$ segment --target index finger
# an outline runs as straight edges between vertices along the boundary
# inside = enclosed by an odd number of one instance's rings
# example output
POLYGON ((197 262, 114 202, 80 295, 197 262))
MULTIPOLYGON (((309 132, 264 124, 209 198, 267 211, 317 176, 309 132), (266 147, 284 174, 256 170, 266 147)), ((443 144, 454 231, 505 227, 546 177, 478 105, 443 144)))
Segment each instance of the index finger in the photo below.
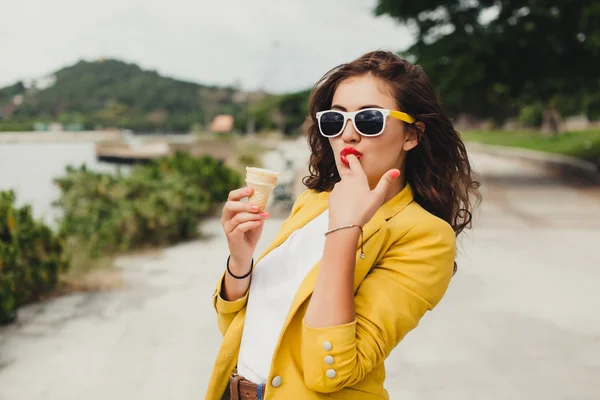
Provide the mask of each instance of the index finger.
POLYGON ((228 196, 228 201, 239 201, 242 199, 251 195, 253 191, 253 189, 248 187, 244 187, 244 188, 237 189, 230 192, 228 196))
POLYGON ((354 172, 356 172, 364 174, 364 171, 357 157, 353 154, 350 154, 346 156, 346 158, 349 164, 350 169, 354 172))

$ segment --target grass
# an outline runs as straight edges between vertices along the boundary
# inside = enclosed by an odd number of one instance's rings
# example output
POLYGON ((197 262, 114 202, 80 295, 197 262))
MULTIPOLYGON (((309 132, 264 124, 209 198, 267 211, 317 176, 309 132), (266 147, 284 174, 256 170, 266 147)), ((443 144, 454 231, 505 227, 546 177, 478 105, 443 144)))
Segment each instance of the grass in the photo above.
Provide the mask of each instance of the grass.
POLYGON ((545 136, 538 132, 522 131, 467 131, 461 134, 464 140, 486 144, 523 148, 565 155, 593 162, 600 162, 600 130, 587 130, 585 131, 574 131, 552 136, 545 136))

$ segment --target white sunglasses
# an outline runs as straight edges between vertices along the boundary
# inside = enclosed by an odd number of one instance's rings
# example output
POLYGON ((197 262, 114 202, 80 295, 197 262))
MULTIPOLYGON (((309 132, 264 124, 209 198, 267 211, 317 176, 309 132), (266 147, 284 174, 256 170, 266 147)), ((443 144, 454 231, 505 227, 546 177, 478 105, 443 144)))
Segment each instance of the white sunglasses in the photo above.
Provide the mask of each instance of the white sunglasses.
POLYGON ((347 121, 351 120, 356 131, 360 134, 367 137, 372 137, 380 135, 385 129, 386 119, 390 116, 410 124, 416 122, 415 118, 403 112, 393 110, 376 108, 368 108, 351 112, 347 112, 336 110, 328 110, 317 112, 316 115, 320 132, 324 136, 330 138, 337 137, 344 131, 347 121))

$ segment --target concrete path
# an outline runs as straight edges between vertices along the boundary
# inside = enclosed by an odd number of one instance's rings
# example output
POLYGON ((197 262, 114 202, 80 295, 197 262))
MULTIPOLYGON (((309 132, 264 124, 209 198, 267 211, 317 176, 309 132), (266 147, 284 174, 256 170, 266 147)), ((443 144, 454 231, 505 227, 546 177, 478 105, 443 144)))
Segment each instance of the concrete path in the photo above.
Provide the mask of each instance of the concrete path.
MULTIPOLYGON (((485 177, 483 206, 476 216, 476 228, 465 235, 460 245, 459 270, 444 301, 402 342, 387 361, 388 375, 386 384, 392 399, 417 400, 600 399, 600 191, 565 186, 533 167, 488 156, 473 156, 476 167, 485 177)), ((201 226, 208 239, 179 245, 152 255, 120 258, 118 264, 128 285, 124 290, 102 293, 78 294, 23 308, 17 324, 0 330, 0 400, 103 400, 202 399, 220 340, 211 303, 213 288, 224 267, 227 249, 218 219, 209 220, 201 226)), ((266 225, 259 252, 267 246, 277 232, 283 219, 274 217, 266 225)), ((305 160, 304 143, 286 150, 305 160)))

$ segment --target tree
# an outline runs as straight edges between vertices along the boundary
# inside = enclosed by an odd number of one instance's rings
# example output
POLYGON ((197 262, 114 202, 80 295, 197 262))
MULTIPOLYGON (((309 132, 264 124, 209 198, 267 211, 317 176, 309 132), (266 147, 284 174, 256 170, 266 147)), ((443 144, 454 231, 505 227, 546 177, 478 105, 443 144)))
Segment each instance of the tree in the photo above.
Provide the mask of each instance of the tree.
POLYGON ((600 64, 600 2, 590 0, 464 0, 379 0, 375 10, 375 15, 388 15, 415 28, 416 42, 402 54, 423 67, 438 90, 448 109, 451 113, 466 112, 482 117, 500 118, 517 114, 520 106, 540 101, 546 109, 557 109, 564 113, 593 112, 589 106, 596 104, 600 87, 598 68, 600 64))
POLYGON ((0 90, 0 106, 4 105, 13 101, 14 96, 26 93, 25 92, 25 87, 21 81, 20 81, 12 85, 1 89, 0 90))

